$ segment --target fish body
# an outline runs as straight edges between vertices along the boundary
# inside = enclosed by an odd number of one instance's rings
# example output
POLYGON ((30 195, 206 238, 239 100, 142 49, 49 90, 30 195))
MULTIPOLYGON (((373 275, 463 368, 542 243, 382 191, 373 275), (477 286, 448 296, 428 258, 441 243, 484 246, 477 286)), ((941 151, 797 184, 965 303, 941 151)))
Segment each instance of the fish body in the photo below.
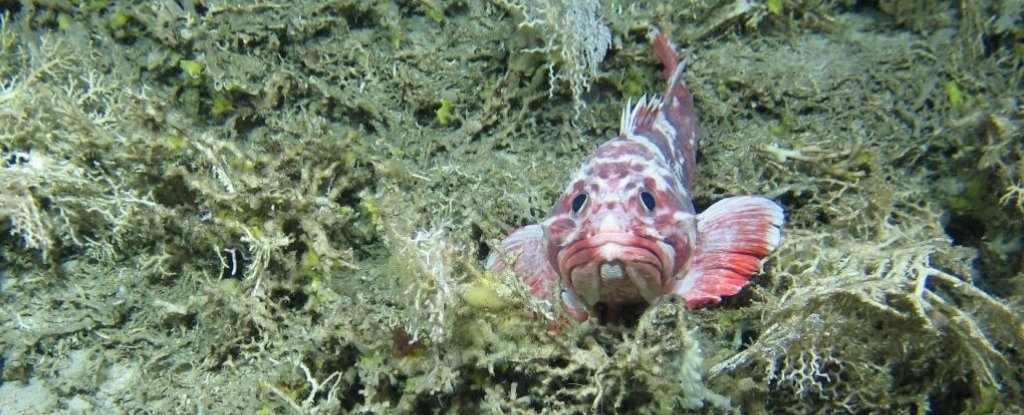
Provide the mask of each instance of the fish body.
POLYGON ((558 296, 569 316, 581 322, 596 314, 602 322, 618 322, 624 307, 634 305, 645 307, 662 295, 678 295, 690 309, 720 302, 721 297, 736 294, 758 268, 761 260, 779 246, 784 218, 782 207, 760 196, 736 196, 721 200, 697 215, 689 194, 695 180, 695 160, 698 143, 697 118, 692 96, 683 78, 684 66, 663 33, 654 32, 651 44, 664 65, 667 88, 661 98, 641 98, 635 106, 627 105, 623 112, 619 135, 599 146, 572 177, 550 216, 540 223, 515 230, 488 259, 487 266, 494 273, 506 269, 505 259, 515 259, 512 268, 535 296, 552 302, 558 296))

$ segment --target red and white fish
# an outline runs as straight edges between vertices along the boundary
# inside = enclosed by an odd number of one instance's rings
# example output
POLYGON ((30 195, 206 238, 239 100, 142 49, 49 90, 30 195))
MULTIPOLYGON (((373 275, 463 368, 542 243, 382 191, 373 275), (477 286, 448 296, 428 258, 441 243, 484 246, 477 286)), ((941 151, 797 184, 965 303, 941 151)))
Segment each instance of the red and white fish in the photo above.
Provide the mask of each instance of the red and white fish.
POLYGON ((663 98, 641 98, 636 105, 623 111, 619 135, 601 145, 573 176, 551 215, 541 223, 517 229, 502 241, 502 248, 488 257, 487 268, 496 273, 507 268, 502 258, 516 258, 512 268, 536 297, 552 301, 558 293, 567 313, 579 322, 594 315, 604 322, 618 322, 625 306, 646 307, 663 294, 681 297, 689 309, 718 303, 722 297, 737 294, 759 267, 760 261, 779 245, 784 218, 782 207, 760 196, 736 196, 719 201, 697 215, 689 194, 694 182, 697 145, 697 116, 691 95, 683 79, 684 66, 663 33, 653 33, 652 47, 664 65, 664 75, 668 82, 663 98))

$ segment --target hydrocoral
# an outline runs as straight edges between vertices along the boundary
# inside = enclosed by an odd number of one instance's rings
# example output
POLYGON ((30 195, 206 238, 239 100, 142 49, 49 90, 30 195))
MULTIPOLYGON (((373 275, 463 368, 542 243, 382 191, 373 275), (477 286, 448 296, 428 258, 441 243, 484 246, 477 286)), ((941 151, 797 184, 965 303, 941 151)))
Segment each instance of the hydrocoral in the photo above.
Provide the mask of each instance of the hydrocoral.
POLYGON ((545 42, 545 46, 526 49, 524 52, 548 54, 549 85, 549 94, 553 95, 559 80, 568 82, 570 92, 573 98, 577 115, 582 107, 586 105, 582 98, 582 94, 590 89, 591 83, 599 74, 599 66, 611 44, 611 31, 599 14, 600 3, 596 0, 567 1, 563 0, 502 0, 506 5, 517 10, 524 15, 519 28, 530 28, 539 31, 545 42))
POLYGON ((591 325, 566 327, 559 333, 546 332, 535 322, 521 322, 521 328, 512 328, 501 324, 492 317, 485 317, 476 324, 489 324, 487 347, 495 352, 473 356, 475 364, 501 376, 512 374, 527 374, 511 385, 511 390, 502 390, 508 385, 487 385, 482 409, 497 413, 535 413, 538 407, 555 412, 568 412, 630 409, 660 413, 678 413, 682 411, 699 411, 703 413, 723 413, 733 408, 730 398, 715 391, 705 381, 705 357, 704 346, 708 345, 685 307, 671 297, 665 297, 650 308, 641 316, 635 327, 618 332, 591 325), (514 331, 518 329, 529 333, 524 336, 514 331))
POLYGON ((0 219, 6 218, 10 225, 10 233, 21 238, 24 248, 36 250, 44 261, 50 252, 62 246, 75 246, 91 249, 98 255, 109 257, 128 236, 127 223, 144 219, 144 214, 159 208, 151 199, 132 190, 122 175, 105 175, 81 166, 90 153, 118 141, 119 132, 117 125, 118 109, 139 102, 131 90, 122 90, 116 81, 97 70, 76 71, 76 67, 89 59, 85 53, 73 52, 61 39, 42 36, 38 42, 22 42, 3 16, 1 45, 7 55, 24 64, 5 79, 0 94, 0 141, 6 145, 0 150, 0 219))
POLYGON ((458 278, 453 272, 456 248, 447 238, 443 226, 430 229, 417 230, 413 236, 390 236, 387 243, 396 251, 391 263, 407 287, 405 294, 412 300, 408 319, 403 322, 412 336, 413 343, 423 335, 434 344, 445 344, 450 335, 454 309, 460 302, 458 295, 458 278))
MULTIPOLYGON (((68 163, 56 162, 41 154, 32 154, 19 152, 2 153, 4 164, 0 171, 0 217, 9 219, 11 228, 10 232, 21 237, 25 248, 38 250, 44 258, 54 243, 51 230, 60 224, 68 221, 63 209, 57 209, 56 218, 41 210, 39 199, 52 197, 48 191, 51 186, 41 186, 45 183, 58 187, 72 188, 88 183, 81 171, 68 163)), ((64 231, 73 240, 77 240, 72 229, 64 231)))
POLYGON ((1010 396, 1022 396, 1019 386, 1011 380, 1020 375, 1020 367, 1011 360, 1013 345, 1024 343, 1024 326, 1014 311, 997 299, 974 286, 970 278, 972 251, 952 247, 941 238, 916 243, 896 244, 900 238, 894 235, 883 243, 863 244, 852 250, 834 244, 833 238, 796 232, 790 234, 783 252, 814 248, 815 256, 770 270, 794 286, 767 307, 761 334, 752 345, 710 368, 712 378, 752 365, 764 371, 761 378, 770 385, 769 405, 802 408, 798 412, 824 407, 848 413, 870 410, 881 411, 931 406, 939 393, 954 388, 969 389, 978 396, 986 396, 996 389, 1010 396), (942 355, 945 363, 939 368, 928 362, 942 355), (899 400, 892 394, 899 389, 899 400))

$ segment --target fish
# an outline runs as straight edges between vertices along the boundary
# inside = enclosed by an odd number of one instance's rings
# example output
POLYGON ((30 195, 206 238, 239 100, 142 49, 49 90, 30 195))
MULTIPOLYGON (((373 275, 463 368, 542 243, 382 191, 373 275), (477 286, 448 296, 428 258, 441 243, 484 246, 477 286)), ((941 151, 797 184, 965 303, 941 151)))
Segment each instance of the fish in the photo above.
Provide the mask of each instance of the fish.
POLYGON ((676 296, 690 309, 717 304, 725 297, 737 294, 761 267, 761 261, 780 245, 785 218, 782 207, 768 198, 755 195, 738 195, 719 200, 697 215, 690 195, 696 178, 696 156, 698 145, 698 121, 694 101, 683 75, 687 61, 681 61, 666 35, 655 29, 649 38, 654 52, 662 63, 667 86, 661 97, 641 97, 635 105, 627 103, 621 115, 619 134, 598 147, 574 173, 549 217, 537 223, 513 230, 487 258, 485 267, 496 276, 510 267, 534 296, 553 304, 557 297, 570 317, 581 323, 596 315, 599 324, 621 324, 625 310, 643 310, 664 296, 676 296))

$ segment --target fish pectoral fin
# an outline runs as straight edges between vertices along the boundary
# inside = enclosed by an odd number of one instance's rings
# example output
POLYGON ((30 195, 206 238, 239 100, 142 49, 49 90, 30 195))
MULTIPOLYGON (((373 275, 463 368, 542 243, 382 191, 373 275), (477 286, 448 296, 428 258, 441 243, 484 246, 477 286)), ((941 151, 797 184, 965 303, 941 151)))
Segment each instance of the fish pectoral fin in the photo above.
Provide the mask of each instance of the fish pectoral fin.
POLYGON ((576 294, 571 291, 565 290, 561 295, 563 307, 568 315, 578 322, 583 322, 587 320, 589 316, 587 308, 576 294))
POLYGON ((501 248, 490 254, 485 265, 490 271, 497 274, 506 270, 505 258, 515 258, 513 269, 514 273, 530 288, 532 294, 536 297, 552 301, 552 288, 558 277, 546 255, 546 243, 541 225, 529 225, 513 232, 501 242, 501 248))
POLYGON ((736 196, 719 201, 698 216, 696 238, 691 256, 684 270, 684 276, 675 282, 671 292, 683 298, 689 308, 718 303, 722 296, 734 295, 748 283, 750 277, 759 268, 761 260, 777 248, 781 240, 781 231, 784 221, 784 214, 781 207, 768 199, 757 196, 736 196))

